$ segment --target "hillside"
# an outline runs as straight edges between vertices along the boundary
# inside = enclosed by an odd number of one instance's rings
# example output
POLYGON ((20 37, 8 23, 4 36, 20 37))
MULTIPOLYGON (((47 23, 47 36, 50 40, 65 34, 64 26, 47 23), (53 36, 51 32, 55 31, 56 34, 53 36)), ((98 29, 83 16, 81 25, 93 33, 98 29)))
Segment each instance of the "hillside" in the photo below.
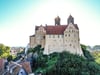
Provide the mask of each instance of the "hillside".
MULTIPOLYGON (((86 57, 84 57, 77 55, 71 54, 68 52, 57 53, 53 53, 49 55, 44 55, 43 52, 43 48, 42 50, 41 46, 37 46, 36 48, 28 50, 30 51, 28 52, 32 52, 34 56, 34 53, 37 53, 37 56, 34 60, 33 67, 32 65, 33 72, 40 72, 44 74, 42 75, 100 75, 100 65, 99 65, 94 61, 93 60, 94 59, 89 54, 88 52, 84 52, 85 56, 86 57), (92 58, 92 61, 91 59, 92 58)), ((82 49, 85 49, 85 46, 82 46, 82 49)))

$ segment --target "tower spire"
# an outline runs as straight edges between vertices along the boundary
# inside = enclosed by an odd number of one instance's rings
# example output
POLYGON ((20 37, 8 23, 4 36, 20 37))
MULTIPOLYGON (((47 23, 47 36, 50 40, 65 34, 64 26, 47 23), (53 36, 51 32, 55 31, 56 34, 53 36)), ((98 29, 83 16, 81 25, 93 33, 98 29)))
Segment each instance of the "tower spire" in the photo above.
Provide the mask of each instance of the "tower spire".
POLYGON ((74 19, 71 14, 70 14, 67 20, 67 24, 71 23, 74 24, 74 19))
POLYGON ((55 25, 60 25, 60 17, 58 15, 55 19, 55 25))

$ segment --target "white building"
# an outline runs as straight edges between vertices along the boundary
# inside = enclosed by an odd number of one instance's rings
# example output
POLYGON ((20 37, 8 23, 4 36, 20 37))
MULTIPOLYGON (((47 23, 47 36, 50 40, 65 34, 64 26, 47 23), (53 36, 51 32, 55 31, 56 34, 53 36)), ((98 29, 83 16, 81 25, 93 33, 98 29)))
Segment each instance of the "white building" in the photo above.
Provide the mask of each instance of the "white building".
POLYGON ((71 53, 76 54, 83 55, 80 45, 79 30, 78 26, 76 25, 78 24, 74 24, 74 18, 70 15, 67 20, 67 24, 65 25, 61 25, 60 23, 60 19, 58 15, 55 19, 55 25, 38 26, 35 27, 35 35, 30 36, 30 47, 33 48, 38 45, 40 45, 44 48, 44 52, 45 54, 49 54, 55 52, 69 51, 71 53))

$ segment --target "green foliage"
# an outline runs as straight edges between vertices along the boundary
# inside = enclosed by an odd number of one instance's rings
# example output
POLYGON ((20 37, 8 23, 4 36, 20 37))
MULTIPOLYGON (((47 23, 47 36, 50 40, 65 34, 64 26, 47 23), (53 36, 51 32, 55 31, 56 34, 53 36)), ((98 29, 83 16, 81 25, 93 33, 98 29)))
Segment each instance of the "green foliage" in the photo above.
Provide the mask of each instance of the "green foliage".
MULTIPOLYGON (((63 52, 61 53, 57 53, 59 54, 55 57, 59 57, 55 59, 55 63, 53 59, 52 62, 54 62, 51 66, 50 64, 51 67, 52 68, 46 71, 46 75, 99 75, 100 73, 100 66, 94 62, 87 61, 87 60, 82 57, 78 56, 79 55, 74 55, 67 52, 63 52)), ((51 62, 51 60, 48 60, 48 62, 51 62)))
POLYGON ((90 53, 86 48, 87 48, 85 45, 81 44, 81 46, 84 56, 88 59, 86 60, 93 61, 94 61, 94 59, 92 55, 90 53))
POLYGON ((10 54, 10 47, 6 46, 2 44, 0 44, 0 58, 7 58, 10 54))
POLYGON ((9 55, 7 59, 9 63, 11 60, 13 60, 13 56, 11 55, 9 55))
POLYGON ((93 51, 92 54, 95 59, 95 60, 99 65, 100 63, 100 51, 93 51))
MULTIPOLYGON (((42 50, 41 47, 37 47, 39 48, 34 48, 34 51, 35 49, 38 55, 37 59, 36 60, 35 67, 33 67, 35 73, 36 72, 42 72, 43 74, 44 75, 100 75, 100 66, 96 63, 93 61, 88 61, 83 57, 78 55, 70 54, 69 52, 55 53, 57 52, 48 55, 44 55, 42 50)), ((86 46, 82 46, 83 49, 86 50, 86 46)))

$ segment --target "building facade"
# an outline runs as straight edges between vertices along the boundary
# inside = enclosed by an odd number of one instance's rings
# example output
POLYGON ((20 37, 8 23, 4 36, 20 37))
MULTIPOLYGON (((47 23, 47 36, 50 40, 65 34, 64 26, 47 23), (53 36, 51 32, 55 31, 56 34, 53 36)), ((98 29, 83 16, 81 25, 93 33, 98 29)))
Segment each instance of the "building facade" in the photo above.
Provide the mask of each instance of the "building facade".
POLYGON ((78 26, 76 25, 78 24, 74 24, 74 18, 70 15, 67 20, 67 24, 65 25, 61 25, 60 22, 60 18, 58 15, 55 19, 55 25, 49 25, 41 26, 43 25, 37 26, 35 28, 35 35, 30 36, 30 43, 29 43, 31 48, 33 48, 38 45, 40 45, 44 48, 44 52, 45 54, 49 54, 54 52, 58 52, 67 51, 71 53, 76 54, 83 55, 80 45, 79 30, 78 26))

